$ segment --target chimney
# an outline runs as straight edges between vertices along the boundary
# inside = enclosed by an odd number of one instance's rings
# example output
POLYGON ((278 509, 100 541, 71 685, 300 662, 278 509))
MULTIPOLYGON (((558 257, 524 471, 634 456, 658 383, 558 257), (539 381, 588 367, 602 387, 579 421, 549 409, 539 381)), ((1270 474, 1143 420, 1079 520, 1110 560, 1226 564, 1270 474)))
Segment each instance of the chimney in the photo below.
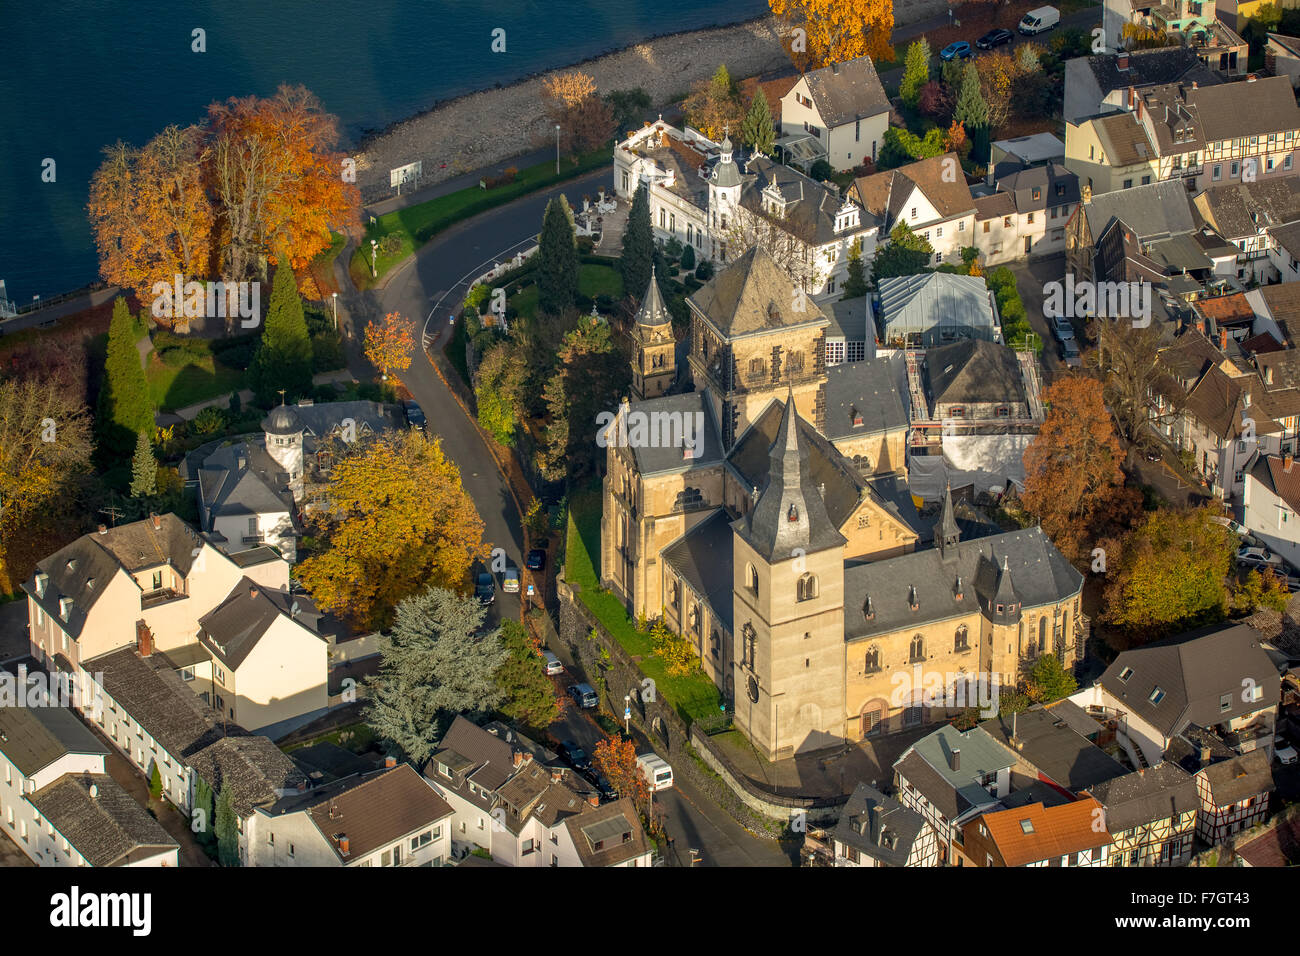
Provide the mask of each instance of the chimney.
POLYGON ((308 781, 304 779, 297 784, 297 790, 299 793, 303 793, 307 791, 308 787, 308 781))
POLYGON ((1193 80, 1191 85, 1191 89, 1194 91, 1198 90, 1198 82, 1194 80, 1193 80))
POLYGON ((250 598, 256 598, 259 593, 259 589, 255 586, 249 588, 250 598))
POLYGON ((1122 52, 1118 54, 1116 62, 1117 69, 1121 71, 1127 71, 1129 68, 1129 54, 1126 52, 1122 52))
POLYGON ((1248 73, 1247 75, 1246 82, 1252 83, 1257 81, 1257 75, 1254 73, 1248 73))
POLYGON ((1202 767, 1209 765, 1211 756, 1211 748, 1207 745, 1201 745, 1199 754, 1202 767))
POLYGON ((386 769, 391 769, 395 767, 397 762, 395 756, 389 755, 385 757, 384 765, 386 769))
POLYGON ((160 516, 156 513, 151 513, 150 516, 154 530, 161 530, 161 521, 160 516))
POLYGON ((1220 338, 1219 348, 1226 351, 1228 334, 1226 329, 1221 329, 1219 338, 1220 338))
POLYGON ((152 633, 150 628, 144 620, 139 620, 136 625, 137 637, 137 650, 141 657, 150 657, 154 650, 152 633))
POLYGON ((557 784, 562 782, 564 774, 563 770, 560 768, 552 768, 550 774, 551 782, 557 784))
POLYGON ((599 807, 599 795, 595 793, 587 795, 587 802, 590 807, 599 807))
POLYGON ((350 853, 350 841, 346 834, 338 834, 336 838, 338 843, 338 848, 341 856, 347 857, 350 853))
POLYGON ((521 751, 515 751, 513 754, 513 765, 517 770, 522 765, 523 759, 523 755, 521 751))
POLYGON ((1293 462, 1293 458, 1291 454, 1285 454, 1283 457, 1283 468, 1285 472, 1289 474, 1291 470, 1293 462))
POLYGON ((961 770, 960 761, 961 753, 960 749, 953 749, 949 758, 950 768, 955 772, 961 770))
POLYGON ((107 526, 102 523, 98 525, 98 532, 101 536, 107 533, 107 526))
POLYGON ((1128 88, 1127 106, 1131 109, 1136 109, 1138 105, 1135 86, 1131 85, 1128 88))
POLYGON ((963 585, 961 577, 959 575, 956 580, 955 597, 955 601, 963 601, 963 585))

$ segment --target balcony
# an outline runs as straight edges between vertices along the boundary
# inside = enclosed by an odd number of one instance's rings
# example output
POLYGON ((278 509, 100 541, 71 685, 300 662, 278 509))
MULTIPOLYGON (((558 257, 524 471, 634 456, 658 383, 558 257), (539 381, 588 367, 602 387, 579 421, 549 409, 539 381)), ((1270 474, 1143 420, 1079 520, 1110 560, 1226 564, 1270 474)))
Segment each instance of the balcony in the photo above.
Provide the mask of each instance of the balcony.
POLYGON ((162 588, 143 593, 141 597, 141 610, 148 610, 176 600, 187 598, 188 595, 171 588, 162 588))

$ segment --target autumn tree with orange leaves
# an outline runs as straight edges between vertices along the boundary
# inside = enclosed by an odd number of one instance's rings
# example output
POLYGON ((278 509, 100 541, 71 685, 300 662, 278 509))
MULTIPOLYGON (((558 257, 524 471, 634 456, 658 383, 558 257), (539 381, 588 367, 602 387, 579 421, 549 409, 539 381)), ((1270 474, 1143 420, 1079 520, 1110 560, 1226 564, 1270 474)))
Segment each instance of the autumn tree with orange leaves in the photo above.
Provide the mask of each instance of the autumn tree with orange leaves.
POLYGON ((1125 476, 1120 466, 1125 457, 1104 404, 1102 383, 1096 379, 1074 375, 1057 380, 1043 394, 1051 409, 1039 431, 1024 452, 1025 480, 1024 507, 1037 517, 1046 533, 1069 560, 1078 562, 1088 556, 1100 538, 1132 523, 1141 508, 1140 492, 1124 487, 1125 476))
POLYGON ((567 153, 586 152, 598 147, 613 135, 616 121, 611 107, 598 95, 594 78, 580 71, 553 74, 542 81, 543 100, 548 123, 540 138, 550 143, 554 126, 559 124, 562 146, 567 153))
POLYGON ((394 381, 401 381, 394 373, 404 371, 410 367, 414 348, 414 331, 412 322, 398 312, 389 312, 381 321, 368 324, 365 330, 365 356, 379 370, 386 381, 391 373, 394 381))
POLYGON ((643 813, 648 810, 649 798, 649 788, 643 772, 638 764, 635 743, 629 738, 607 736, 595 745, 592 756, 593 767, 607 779, 619 796, 630 798, 637 809, 643 813))
POLYGON ((891 39, 894 23, 892 0, 769 0, 769 7, 787 30, 783 43, 796 67, 802 71, 848 61, 866 55, 878 61, 894 59, 891 39))

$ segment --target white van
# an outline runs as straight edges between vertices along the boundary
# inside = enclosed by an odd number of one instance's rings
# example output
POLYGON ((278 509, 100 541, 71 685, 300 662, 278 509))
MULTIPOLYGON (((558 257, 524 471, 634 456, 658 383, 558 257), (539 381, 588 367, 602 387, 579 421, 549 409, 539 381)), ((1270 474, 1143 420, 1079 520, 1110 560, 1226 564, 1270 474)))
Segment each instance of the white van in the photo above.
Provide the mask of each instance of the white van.
POLYGON ((637 763, 646 779, 649 789, 653 792, 673 788, 673 772, 671 767, 665 760, 652 753, 637 756, 637 763))
POLYGON ((1024 16, 1018 25, 1018 32, 1026 36, 1035 35, 1051 29, 1058 25, 1060 20, 1060 13, 1055 7, 1045 6, 1030 11, 1024 16))

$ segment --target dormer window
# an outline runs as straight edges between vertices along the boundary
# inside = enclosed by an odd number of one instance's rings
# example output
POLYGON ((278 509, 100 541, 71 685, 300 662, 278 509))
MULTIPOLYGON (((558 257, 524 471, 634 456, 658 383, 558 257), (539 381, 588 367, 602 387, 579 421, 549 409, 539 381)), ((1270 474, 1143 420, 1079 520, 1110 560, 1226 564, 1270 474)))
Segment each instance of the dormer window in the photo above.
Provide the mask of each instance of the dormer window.
POLYGON ((863 608, 863 615, 865 620, 873 620, 875 615, 873 603, 871 597, 868 595, 865 600, 863 608))
POLYGON ((909 590, 909 597, 908 601, 910 610, 914 612, 919 609, 919 600, 915 586, 911 586, 909 590))
POLYGON ((73 597, 64 596, 59 599, 59 611, 61 619, 66 622, 69 619, 70 613, 74 605, 73 597))
POLYGON ((42 572, 35 575, 35 585, 37 596, 42 598, 44 597, 48 586, 49 574, 42 572))
POLYGON ((864 425, 864 419, 861 413, 855 408, 851 409, 852 422, 854 427, 859 427, 864 425))
POLYGON ((799 521, 799 514, 797 506, 792 503, 789 507, 787 514, 787 520, 792 523, 799 521))

